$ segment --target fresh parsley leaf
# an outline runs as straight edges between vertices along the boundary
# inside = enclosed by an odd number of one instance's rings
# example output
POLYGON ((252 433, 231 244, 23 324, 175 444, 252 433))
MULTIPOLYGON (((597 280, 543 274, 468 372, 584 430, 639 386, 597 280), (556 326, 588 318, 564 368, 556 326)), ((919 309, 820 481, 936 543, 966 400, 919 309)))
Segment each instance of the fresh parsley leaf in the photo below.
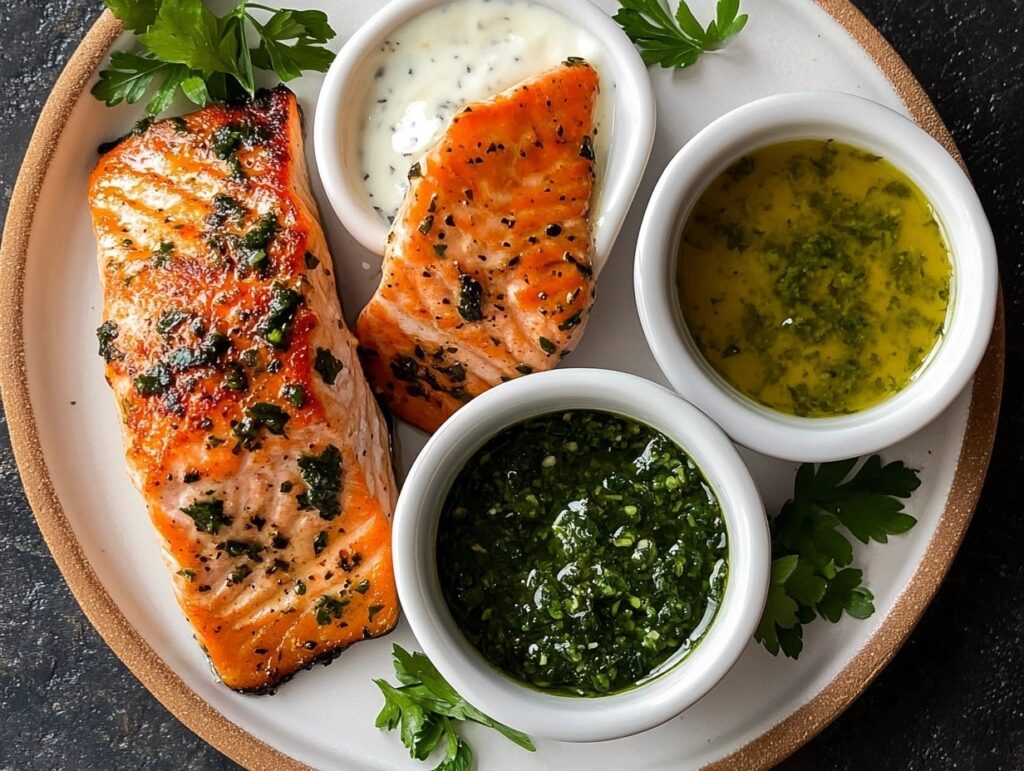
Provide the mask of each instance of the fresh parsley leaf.
POLYGON ((274 14, 265 25, 253 24, 261 40, 259 47, 252 52, 252 63, 262 69, 273 69, 284 83, 299 77, 304 70, 327 71, 335 55, 320 45, 335 36, 328 23, 326 14, 319 11, 305 11, 283 10, 274 14))
POLYGON ((184 79, 180 84, 181 89, 187 99, 199 106, 204 106, 210 98, 206 83, 200 76, 193 75, 184 79))
POLYGON ((211 99, 223 100, 236 96, 256 93, 255 69, 273 70, 282 81, 294 80, 307 70, 326 71, 336 55, 323 45, 336 36, 323 12, 280 9, 240 0, 221 17, 212 12, 202 0, 105 0, 106 6, 136 34, 143 48, 133 53, 115 52, 93 89, 94 96, 111 106, 124 102, 135 103, 152 91, 146 110, 152 116, 167 110, 179 92, 196 105, 203 106, 211 99))
POLYGON ((116 17, 124 23, 126 29, 136 32, 143 32, 151 25, 156 18, 162 0, 103 0, 106 7, 111 10, 116 17))
POLYGON ((749 17, 745 14, 739 15, 739 0, 719 0, 715 19, 704 28, 689 9, 686 0, 681 0, 673 18, 661 0, 620 0, 620 7, 614 18, 638 48, 644 61, 649 65, 657 64, 665 68, 683 68, 693 65, 703 53, 721 48, 744 28, 749 17))
POLYGON ((458 693, 452 688, 424 654, 417 652, 411 654, 399 646, 395 645, 393 651, 395 673, 400 682, 406 685, 421 683, 438 698, 451 704, 456 704, 462 701, 458 693))
POLYGON ((825 595, 828 588, 828 580, 819 570, 819 566, 806 559, 798 559, 795 567, 788 577, 784 585, 787 595, 801 607, 816 607, 825 595))
POLYGON ((238 37, 226 33, 229 19, 219 19, 199 0, 163 0, 155 20, 138 39, 158 59, 168 62, 183 64, 196 71, 209 75, 217 72, 234 75, 238 74, 238 37))
POLYGON ((783 652, 787 657, 795 659, 799 657, 803 647, 803 627, 800 622, 789 628, 779 628, 777 632, 779 643, 783 652))
MULTIPOLYGON (((437 771, 471 771, 473 767, 473 753, 471 747, 459 737, 454 737, 455 744, 453 750, 449 744, 446 756, 442 762, 437 766, 437 771)), ((446 720, 444 724, 450 728, 451 722, 446 720)))
POLYGON ((224 38, 236 41, 237 49, 239 53, 237 71, 234 75, 238 82, 246 93, 252 94, 255 89, 255 78, 252 57, 252 51, 249 47, 245 21, 241 16, 230 16, 224 20, 222 32, 224 38))
POLYGON ((903 512, 904 505, 899 499, 907 499, 920 484, 917 474, 899 461, 883 467, 879 455, 874 455, 867 459, 851 480, 842 482, 854 465, 848 461, 842 462, 837 469, 827 469, 833 464, 824 464, 816 471, 805 472, 802 482, 798 475, 796 497, 808 501, 822 510, 832 513, 863 544, 872 540, 885 543, 888 535, 906 533, 917 521, 903 512))
POLYGON ((785 592, 785 582, 795 569, 799 559, 798 555, 793 554, 776 559, 772 564, 770 581, 766 604, 760 623, 755 632, 755 638, 760 642, 774 655, 778 654, 780 647, 778 630, 791 628, 798 623, 797 613, 799 605, 785 592))
POLYGON ((414 695, 401 688, 395 688, 382 679, 373 680, 385 696, 385 705, 378 716, 375 725, 382 730, 393 730, 398 727, 403 745, 409 750, 412 757, 424 760, 421 737, 427 725, 427 714, 420 700, 414 695))
POLYGON ((176 66, 156 59, 149 53, 138 54, 122 52, 113 52, 111 56, 109 68, 102 71, 97 82, 92 89, 92 95, 109 106, 124 102, 131 104, 138 102, 148 91, 158 77, 166 77, 176 66))
POLYGON ((887 542, 889 535, 907 532, 917 521, 903 511, 904 501, 921 485, 918 473, 899 461, 883 465, 880 457, 874 454, 855 471, 857 459, 821 464, 803 464, 797 472, 793 496, 771 522, 773 562, 766 606, 754 638, 775 656, 781 651, 790 658, 798 658, 803 646, 802 627, 819 616, 835 624, 844 613, 860 620, 874 614, 873 595, 863 584, 863 572, 852 566, 853 548, 843 529, 862 542, 887 542))
POLYGON ((873 596, 862 584, 862 570, 847 568, 840 571, 828 584, 827 590, 817 605, 818 612, 831 623, 838 623, 843 610, 855 618, 865 619, 874 613, 873 596))
POLYGON ((190 77, 191 71, 183 65, 168 65, 165 69, 165 75, 164 80, 146 106, 146 113, 153 115, 158 114, 168 109, 183 81, 190 77))
POLYGON ((443 677, 423 653, 410 653, 396 644, 393 648, 395 674, 401 685, 396 687, 380 679, 374 680, 384 696, 385 702, 376 720, 376 727, 389 731, 399 728, 401 739, 413 758, 425 761, 438 747, 443 746, 445 754, 436 771, 471 771, 473 763, 473 754, 469 745, 456 733, 453 721, 472 721, 496 730, 521 747, 532 752, 535 748, 529 737, 518 731, 495 721, 466 702, 443 677))

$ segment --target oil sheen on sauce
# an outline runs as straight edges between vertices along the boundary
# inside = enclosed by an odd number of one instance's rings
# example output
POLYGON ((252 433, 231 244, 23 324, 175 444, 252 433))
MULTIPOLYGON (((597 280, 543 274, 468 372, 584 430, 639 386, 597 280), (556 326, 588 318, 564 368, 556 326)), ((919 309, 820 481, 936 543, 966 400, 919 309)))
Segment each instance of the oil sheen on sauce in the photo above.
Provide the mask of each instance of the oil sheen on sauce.
POLYGON ((452 616, 468 640, 499 670, 538 689, 575 696, 601 696, 633 687, 694 650, 711 627, 724 595, 728 577, 728 538, 719 501, 700 469, 669 437, 642 423, 609 412, 580 410, 538 416, 503 430, 478 451, 456 477, 443 507, 437 534, 438 577, 452 616))
POLYGON ((941 338, 951 297, 952 269, 948 247, 928 200, 907 176, 883 158, 834 141, 804 140, 765 147, 741 159, 711 183, 689 217, 681 241, 678 274, 680 305, 689 330, 708 363, 737 390, 770 408, 804 417, 824 417, 853 413, 880 403, 907 386, 926 363, 941 338))
POLYGON ((584 58, 602 75, 602 92, 598 99, 595 118, 598 192, 603 173, 611 131, 610 91, 613 83, 606 78, 601 46, 596 40, 565 17, 550 8, 520 0, 454 0, 427 11, 401 26, 383 43, 367 66, 374 73, 365 98, 359 149, 364 181, 370 200, 382 217, 392 222, 407 190, 409 168, 440 139, 451 118, 467 103, 483 100, 553 67, 571 57, 584 58))

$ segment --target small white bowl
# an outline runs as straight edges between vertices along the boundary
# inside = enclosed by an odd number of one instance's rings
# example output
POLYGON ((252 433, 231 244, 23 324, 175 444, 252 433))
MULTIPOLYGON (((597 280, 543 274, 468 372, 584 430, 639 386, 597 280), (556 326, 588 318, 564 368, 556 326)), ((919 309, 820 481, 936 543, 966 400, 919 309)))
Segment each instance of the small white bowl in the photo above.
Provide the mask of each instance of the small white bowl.
POLYGON ((536 737, 578 742, 607 740, 637 733, 672 719, 707 693, 731 668, 752 637, 765 603, 770 565, 770 539, 763 505, 746 466, 725 434, 702 413, 666 388, 634 376, 606 370, 566 369, 532 375, 496 387, 464 406, 435 433, 416 460, 404 485, 395 516, 393 530, 396 579, 403 610, 420 645, 441 673, 468 701, 496 719, 536 737), (661 431, 685 450, 700 468, 718 497, 727 529, 729 572, 724 599, 706 636, 687 657, 658 676, 631 690, 603 697, 579 698, 542 693, 506 676, 488 663, 457 628, 443 597, 436 567, 436 541, 440 511, 452 484, 470 457, 500 430, 534 416, 567 410, 601 410, 628 416, 661 431))
POLYGON ((649 344, 663 372, 676 390, 713 418, 738 443, 765 454, 790 460, 822 462, 864 455, 887 447, 920 430, 944 411, 970 381, 983 356, 993 327, 998 287, 998 268, 992 232, 971 182, 951 156, 928 133, 898 113, 864 98, 839 93, 811 92, 768 97, 736 109, 710 124, 687 144, 667 167, 653 194, 639 235, 635 267, 635 289, 639 315, 649 344), (743 395, 717 374, 703 357, 686 328, 676 291, 677 252, 684 226, 707 185, 745 153, 780 142, 815 138, 841 141, 882 156, 906 173, 929 199, 944 230, 953 262, 952 297, 944 335, 926 366, 905 389, 878 405, 845 417, 801 418, 772 410, 743 395))
MULTIPOLYGON (((367 68, 372 55, 392 32, 418 15, 452 0, 393 0, 370 19, 346 42, 328 71, 317 104, 314 129, 314 144, 319 173, 332 208, 348 231, 365 249, 383 255, 389 226, 373 208, 364 186, 358 152, 364 96, 372 75, 367 68)), ((592 220, 594 224, 595 270, 599 270, 608 258, 644 174, 654 140, 656 123, 655 100, 648 71, 634 45, 609 15, 588 0, 518 0, 550 8, 566 18, 566 25, 577 25, 604 47, 606 80, 600 87, 612 93, 612 133, 605 176, 592 220)))

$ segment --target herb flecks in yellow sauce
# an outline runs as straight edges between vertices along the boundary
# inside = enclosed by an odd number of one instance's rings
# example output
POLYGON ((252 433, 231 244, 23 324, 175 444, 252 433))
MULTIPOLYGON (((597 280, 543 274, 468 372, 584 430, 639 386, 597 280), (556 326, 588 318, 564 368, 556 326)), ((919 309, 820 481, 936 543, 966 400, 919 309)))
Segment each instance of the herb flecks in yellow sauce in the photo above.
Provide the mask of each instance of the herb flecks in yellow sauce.
POLYGON ((712 182, 689 217, 680 246, 678 285, 683 315, 696 343, 711 366, 740 392, 773 409, 800 416, 821 417, 852 413, 875 405, 905 388, 926 361, 943 332, 950 297, 951 263, 944 237, 927 199, 905 175, 882 158, 834 141, 807 140, 768 146, 741 159, 712 182))

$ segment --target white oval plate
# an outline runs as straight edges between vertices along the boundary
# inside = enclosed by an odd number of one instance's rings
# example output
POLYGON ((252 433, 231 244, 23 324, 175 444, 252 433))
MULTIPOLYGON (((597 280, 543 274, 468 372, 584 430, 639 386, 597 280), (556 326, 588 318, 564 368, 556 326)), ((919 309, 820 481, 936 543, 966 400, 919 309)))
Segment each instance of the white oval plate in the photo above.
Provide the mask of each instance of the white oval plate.
MULTIPOLYGON (((125 473, 117 417, 96 349, 94 331, 100 319, 100 296, 85 187, 99 143, 125 132, 141 112, 131 108, 107 109, 86 94, 95 66, 116 30, 106 16, 83 43, 45 109, 12 203, 4 244, 0 308, 3 329, 13 331, 12 350, 0 362, 6 409, 23 478, 44 534, 73 591, 94 624, 144 683, 188 725, 225 752, 248 765, 283 768, 289 758, 320 768, 428 768, 410 759, 396 736, 379 732, 372 723, 382 698, 370 678, 391 676, 390 644, 417 647, 404 623, 388 638, 357 644, 330 667, 300 674, 272 697, 239 696, 216 683, 176 604, 143 503, 125 473)), ((492 731, 466 728, 482 768, 689 768, 727 759, 727 764, 746 767, 771 764, 810 738, 855 698, 905 639, 944 575, 971 515, 988 461, 1001 388, 1002 336, 998 328, 973 402, 968 391, 933 425, 885 454, 921 469, 924 483, 909 505, 919 525, 887 546, 858 549, 857 562, 876 597, 876 614, 868 620, 809 625, 800 661, 774 658, 752 642, 722 684, 682 716, 647 734, 594 746, 541 742, 535 755, 527 755, 492 731)), ((663 167, 685 141, 714 118, 752 99, 785 91, 823 89, 857 93, 925 121, 950 147, 948 135, 914 79, 868 23, 844 0, 761 0, 749 3, 750 25, 733 44, 685 72, 652 71, 659 107, 658 131, 650 167, 600 284, 599 298, 585 338, 565 366, 610 367, 665 382, 644 341, 633 301, 632 264, 636 234, 647 199, 663 167), (859 46, 837 19, 858 35, 871 53, 859 46)), ((379 258, 361 250, 330 216, 325 218, 344 307, 351 319, 371 294, 379 278, 379 258)), ((776 510, 791 488, 795 465, 745 452, 769 511, 776 510)), ((342 43, 382 2, 295 2, 287 5, 326 8, 342 43)), ((400 425, 401 465, 407 468, 425 440, 421 433, 400 425)), ((311 75, 296 82, 296 92, 311 117, 321 79, 311 75)), ((694 1, 698 17, 712 18, 713 0, 694 1)), ((314 167, 315 192, 325 201, 314 167)), ((612 12, 614 0, 598 2, 612 12)))

